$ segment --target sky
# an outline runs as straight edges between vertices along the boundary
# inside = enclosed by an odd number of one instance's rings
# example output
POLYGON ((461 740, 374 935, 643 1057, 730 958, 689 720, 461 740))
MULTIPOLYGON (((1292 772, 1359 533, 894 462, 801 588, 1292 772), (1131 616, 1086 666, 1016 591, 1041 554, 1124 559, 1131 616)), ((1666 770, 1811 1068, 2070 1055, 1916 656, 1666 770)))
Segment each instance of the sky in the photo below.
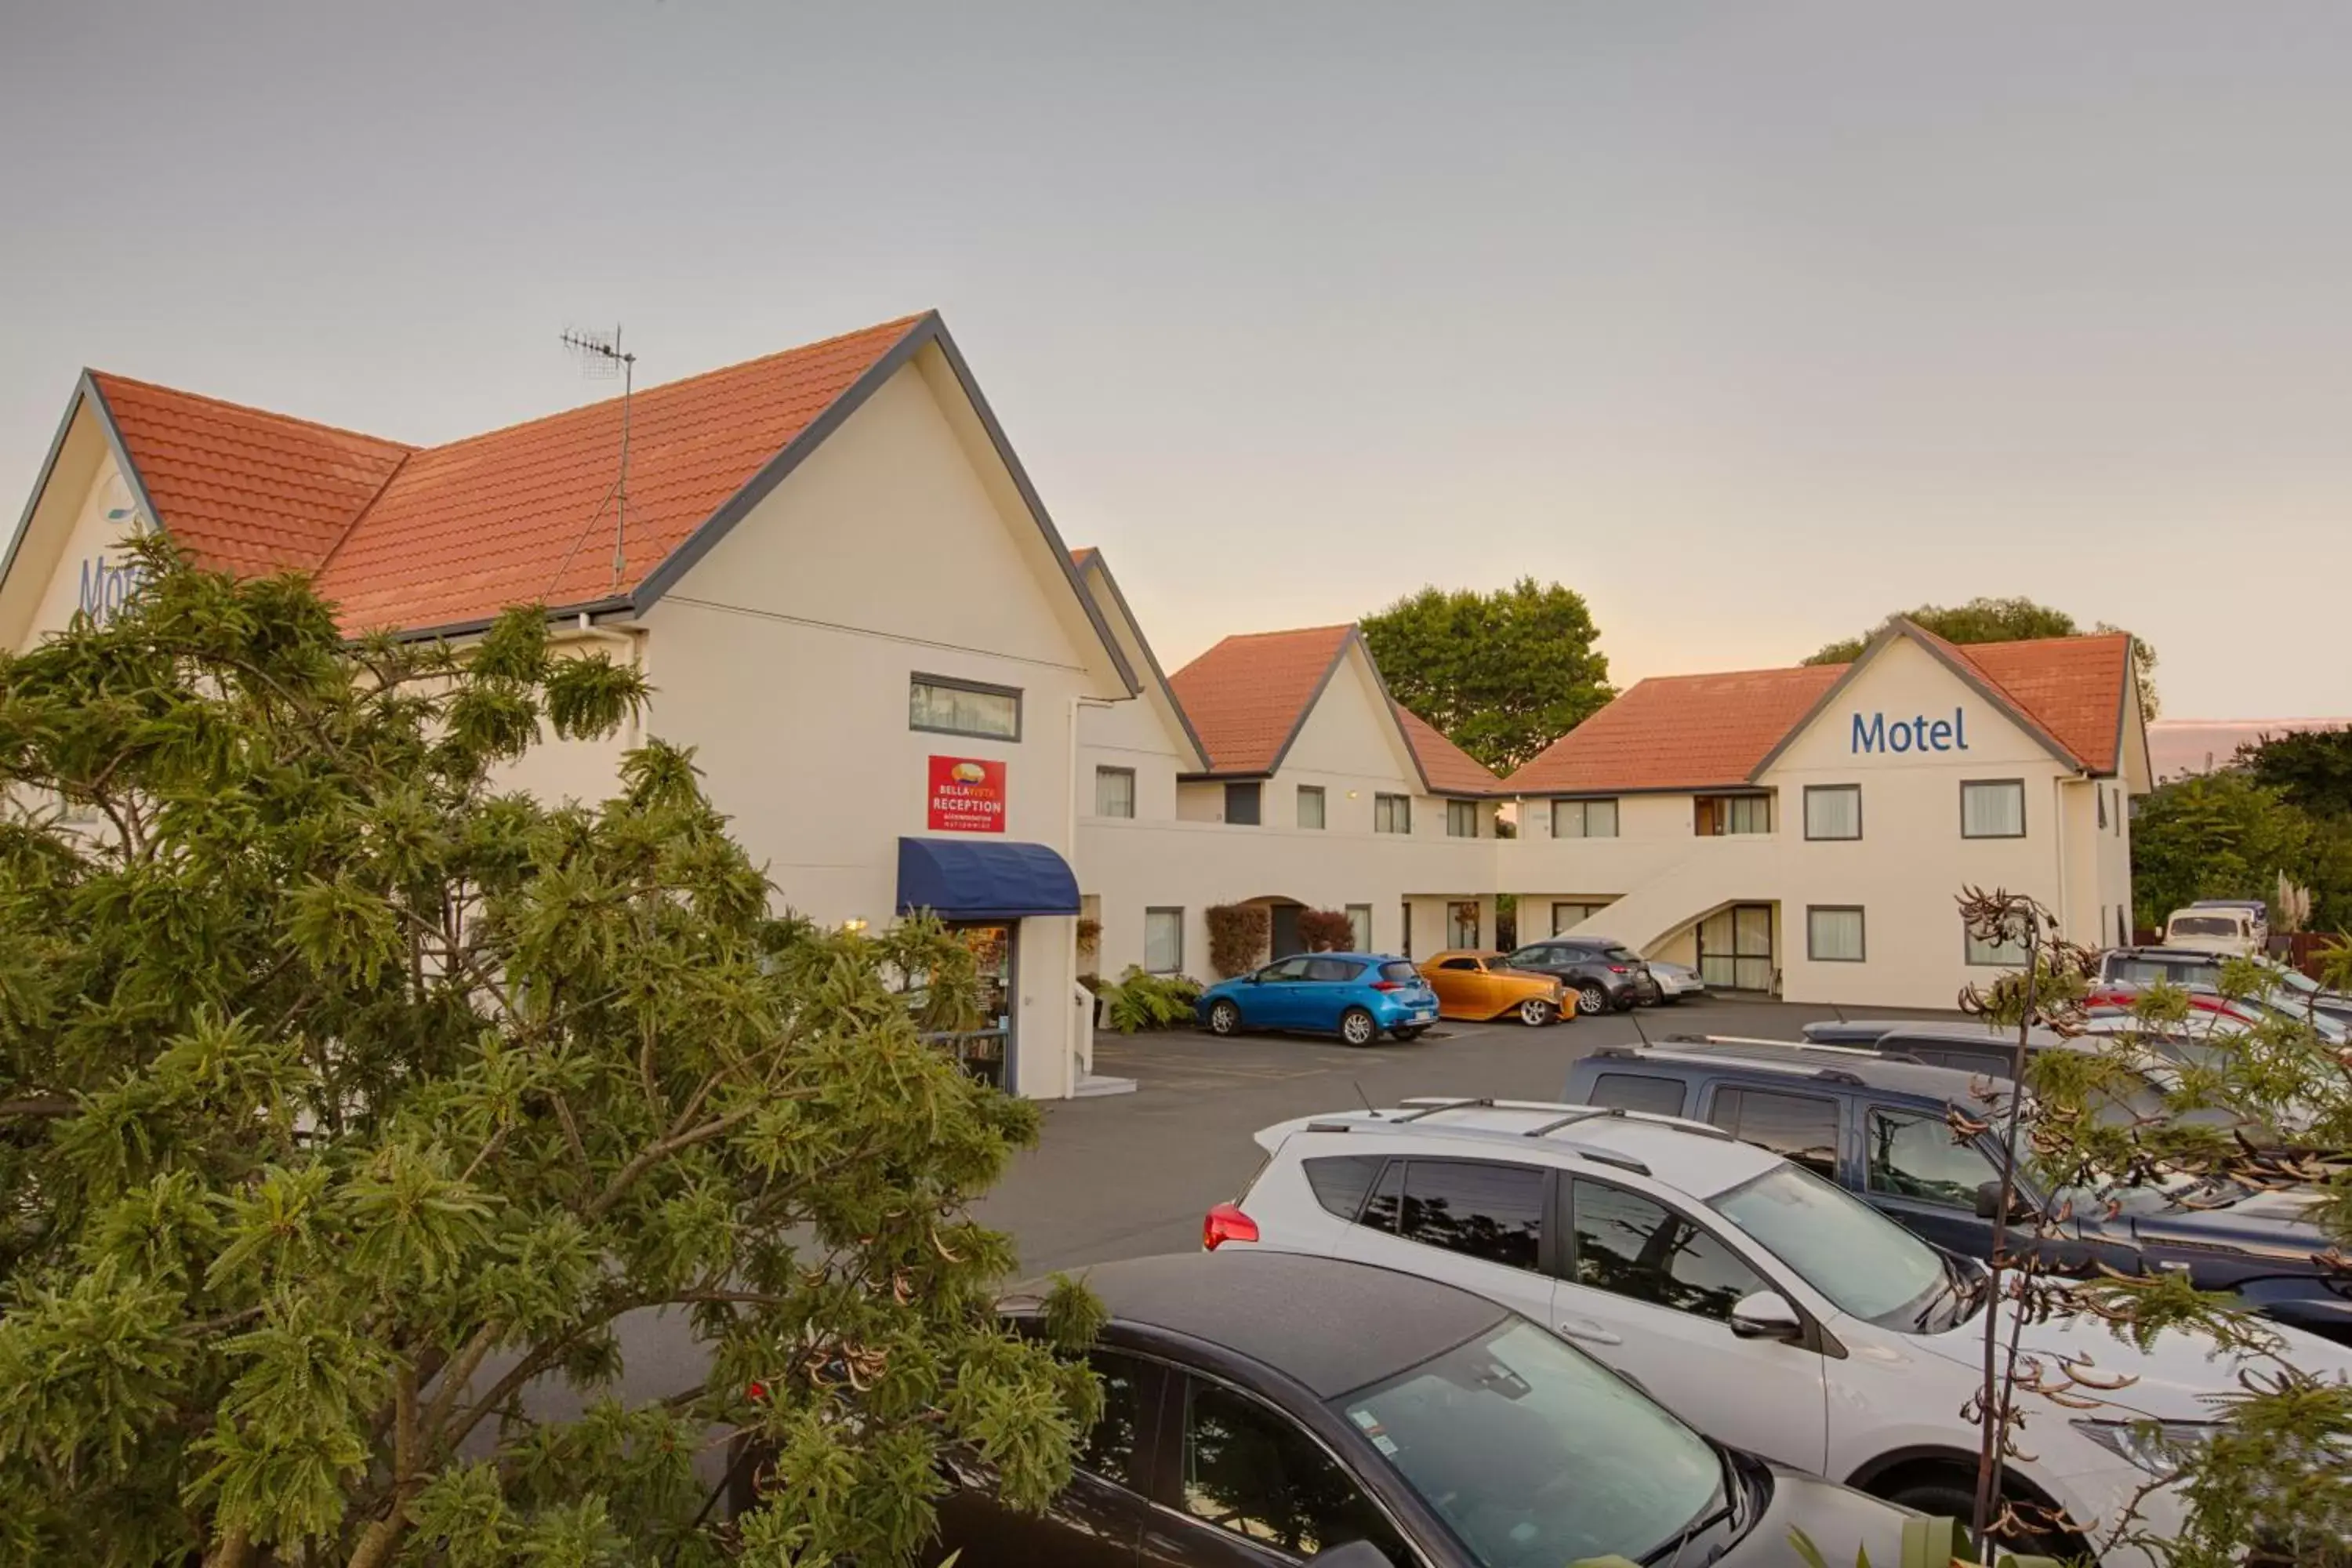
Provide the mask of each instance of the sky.
POLYGON ((1490 589, 1528 574, 1582 592, 1619 679, 1788 663, 1912 605, 2022 593, 2150 640, 2168 716, 2254 717, 2352 712, 2343 604, 2352 581, 2352 203, 2346 200, 2352 5, 2092 0, 1930 7, 1851 3, 1258 4, 837 5, 667 0, 280 5, 78 2, 0 10, 0 486, 25 497, 83 364, 415 442, 435 442, 606 395, 558 345, 563 328, 622 323, 648 384, 926 308, 940 308, 1066 540, 1102 547, 1169 668, 1229 633, 1353 619, 1428 583, 1490 589))

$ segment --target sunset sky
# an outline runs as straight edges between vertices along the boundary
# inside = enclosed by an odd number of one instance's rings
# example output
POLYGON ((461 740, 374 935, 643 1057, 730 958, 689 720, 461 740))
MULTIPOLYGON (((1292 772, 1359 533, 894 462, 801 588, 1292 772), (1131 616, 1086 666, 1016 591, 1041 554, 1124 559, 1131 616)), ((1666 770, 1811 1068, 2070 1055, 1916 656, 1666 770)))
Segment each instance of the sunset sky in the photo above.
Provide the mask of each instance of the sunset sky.
POLYGON ((2352 217, 2342 171, 2352 132, 2352 8, 2337 4, 1789 4, 796 5, 780 4, 130 5, 14 5, 0 22, 1 483, 19 507, 84 363, 411 441, 433 442, 605 395, 558 347, 563 327, 624 322, 644 381, 665 380, 929 306, 941 309, 1066 537, 1102 547, 1171 668, 1226 633, 1349 619, 1416 587, 1558 578, 1590 597, 1616 678, 1785 663, 1916 603, 2021 592, 2151 639, 2168 714, 2239 718, 2352 710, 2344 626, 2352 545, 2352 217))

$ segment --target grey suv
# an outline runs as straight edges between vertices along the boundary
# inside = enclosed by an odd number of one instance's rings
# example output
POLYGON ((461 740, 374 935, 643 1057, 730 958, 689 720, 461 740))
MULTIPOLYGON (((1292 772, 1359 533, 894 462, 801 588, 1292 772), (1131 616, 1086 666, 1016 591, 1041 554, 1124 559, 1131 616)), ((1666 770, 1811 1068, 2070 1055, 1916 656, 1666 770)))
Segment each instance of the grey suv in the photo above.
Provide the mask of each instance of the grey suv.
POLYGON ((1587 1016, 1658 1003, 1663 994, 1643 958, 1623 944, 1611 938, 1558 936, 1522 946, 1507 955, 1510 967, 1556 976, 1576 995, 1577 1011, 1587 1016))

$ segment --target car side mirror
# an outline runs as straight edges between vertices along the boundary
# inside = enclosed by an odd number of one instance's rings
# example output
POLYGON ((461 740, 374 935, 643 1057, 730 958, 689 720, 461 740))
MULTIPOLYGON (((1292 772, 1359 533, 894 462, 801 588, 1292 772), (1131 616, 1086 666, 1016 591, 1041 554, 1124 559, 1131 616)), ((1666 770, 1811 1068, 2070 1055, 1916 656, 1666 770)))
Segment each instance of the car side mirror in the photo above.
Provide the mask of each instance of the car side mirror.
MULTIPOLYGON (((1981 1219, 1994 1219, 2000 1215, 2001 1183, 1998 1178, 1980 1184, 1975 1194, 1975 1215, 1981 1219)), ((2030 1217, 2032 1213, 2032 1206, 2020 1193, 2012 1190, 2010 1217, 2013 1219, 2030 1217)))
POLYGON ((1380 1548, 1366 1541, 1357 1540, 1340 1543, 1319 1552, 1306 1561, 1308 1568, 1395 1568, 1387 1556, 1380 1548))
POLYGON ((1745 1297, 1733 1306, 1729 1321, 1734 1335, 1742 1339, 1772 1340, 1793 1342, 1802 1338, 1804 1324, 1788 1300, 1777 1291, 1760 1290, 1745 1297))

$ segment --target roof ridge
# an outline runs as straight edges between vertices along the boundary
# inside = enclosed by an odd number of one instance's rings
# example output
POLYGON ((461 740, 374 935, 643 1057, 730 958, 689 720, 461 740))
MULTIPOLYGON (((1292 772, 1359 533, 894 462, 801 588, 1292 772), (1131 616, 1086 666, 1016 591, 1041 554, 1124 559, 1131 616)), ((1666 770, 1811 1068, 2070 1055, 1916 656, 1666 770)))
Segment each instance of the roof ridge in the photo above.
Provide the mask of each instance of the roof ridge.
POLYGON ((425 448, 414 443, 213 395, 87 366, 83 372, 92 379, 167 395, 245 415, 267 418, 330 434, 352 437, 399 448, 408 455, 425 448))
MULTIPOLYGON (((770 362, 805 354, 856 338, 898 327, 898 338, 938 312, 927 310, 743 360, 649 385, 645 394, 627 394, 631 398, 640 398, 745 371, 770 362)), ((616 405, 624 400, 617 395, 563 408, 455 437, 417 449, 437 454, 455 450, 488 439, 567 417, 616 405)))
POLYGON ((1761 667, 1739 669, 1691 672, 1676 674, 1644 676, 1635 680, 1628 689, 1645 684, 1678 681, 1728 679, 1737 677, 1764 675, 1792 675, 1817 670, 1842 671, 1851 667, 1851 661, 1838 663, 1809 664, 1761 667))
POLYGON ((404 452, 367 500, 356 510, 310 572, 314 581, 323 576, 329 565, 355 533, 360 524, 386 493, 415 453, 415 448, 404 452))

